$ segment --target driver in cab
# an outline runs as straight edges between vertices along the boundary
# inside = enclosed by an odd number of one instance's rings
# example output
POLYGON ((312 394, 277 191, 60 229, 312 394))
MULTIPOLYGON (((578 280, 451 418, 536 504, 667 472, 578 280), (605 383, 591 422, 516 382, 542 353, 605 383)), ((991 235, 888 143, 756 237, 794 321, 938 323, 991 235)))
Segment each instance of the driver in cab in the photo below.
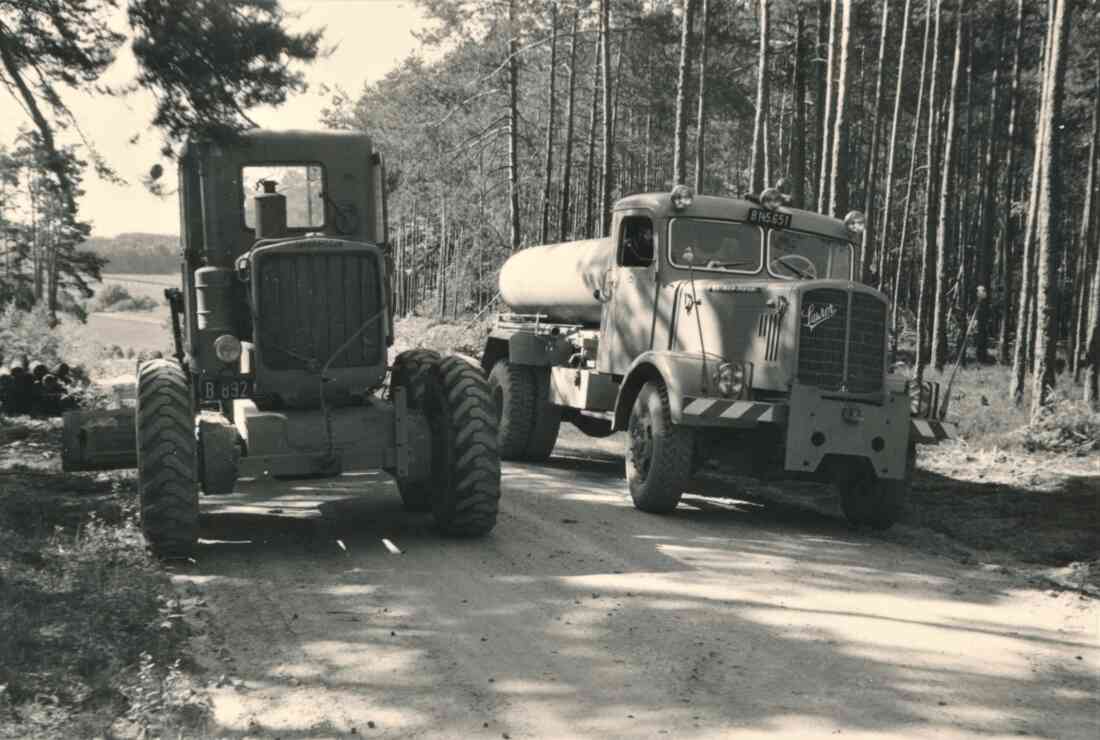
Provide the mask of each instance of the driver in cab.
POLYGON ((724 236, 721 240, 701 239, 695 244, 687 244, 681 253, 680 261, 684 264, 698 268, 715 269, 727 269, 733 267, 743 267, 742 261, 737 259, 740 252, 740 243, 734 236, 724 236))

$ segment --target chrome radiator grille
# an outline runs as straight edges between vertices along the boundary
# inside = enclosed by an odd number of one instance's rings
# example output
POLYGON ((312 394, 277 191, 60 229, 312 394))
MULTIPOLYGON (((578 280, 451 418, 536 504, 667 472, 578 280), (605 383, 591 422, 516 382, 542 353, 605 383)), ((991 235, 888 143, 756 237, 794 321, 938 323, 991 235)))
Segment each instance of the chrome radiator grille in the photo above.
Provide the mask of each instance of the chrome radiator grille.
MULTIPOLYGON (((258 280, 256 340, 264 365, 273 370, 304 370, 316 373, 349 338, 382 309, 378 264, 373 254, 333 249, 303 252, 276 252, 263 255, 257 262, 253 279, 258 280)), ((333 360, 331 367, 343 368, 379 365, 383 360, 384 322, 381 315, 333 360)))
POLYGON ((798 382, 830 391, 856 393, 873 393, 882 390, 884 373, 886 305, 874 295, 829 288, 808 291, 803 295, 798 366, 798 382))

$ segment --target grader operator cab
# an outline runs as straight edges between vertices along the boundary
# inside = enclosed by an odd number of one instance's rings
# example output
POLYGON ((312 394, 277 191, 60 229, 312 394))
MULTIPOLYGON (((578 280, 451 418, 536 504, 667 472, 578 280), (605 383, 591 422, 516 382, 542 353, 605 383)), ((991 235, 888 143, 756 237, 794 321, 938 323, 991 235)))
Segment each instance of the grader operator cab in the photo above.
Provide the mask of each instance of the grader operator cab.
POLYGON ((385 181, 382 160, 367 137, 359 134, 252 131, 229 143, 190 141, 179 162, 182 252, 182 290, 169 290, 176 357, 149 361, 138 367, 135 419, 123 412, 73 413, 66 418, 63 462, 69 470, 137 467, 143 531, 154 551, 176 557, 190 551, 198 536, 199 491, 214 496, 233 492, 239 478, 257 479, 336 476, 351 472, 385 470, 395 477, 406 508, 431 512, 444 534, 482 536, 494 527, 498 510, 500 466, 491 396, 483 371, 461 358, 422 350, 401 353, 389 367, 388 350, 394 339, 386 233, 385 181))
POLYGON ((510 459, 542 460, 552 452, 562 420, 597 438, 624 429, 626 477, 636 507, 659 514, 675 509, 692 475, 708 461, 721 460, 748 474, 764 477, 822 477, 836 482, 847 519, 856 524, 885 529, 897 519, 907 492, 917 443, 935 443, 952 432, 940 419, 936 386, 917 386, 890 369, 886 296, 855 281, 855 242, 862 234, 862 215, 855 211, 843 220, 788 207, 777 189, 744 199, 696 196, 683 185, 668 193, 632 195, 615 204, 610 238, 533 247, 516 253, 503 266, 498 280, 502 299, 513 312, 499 315, 481 359, 499 407, 501 455, 510 459))

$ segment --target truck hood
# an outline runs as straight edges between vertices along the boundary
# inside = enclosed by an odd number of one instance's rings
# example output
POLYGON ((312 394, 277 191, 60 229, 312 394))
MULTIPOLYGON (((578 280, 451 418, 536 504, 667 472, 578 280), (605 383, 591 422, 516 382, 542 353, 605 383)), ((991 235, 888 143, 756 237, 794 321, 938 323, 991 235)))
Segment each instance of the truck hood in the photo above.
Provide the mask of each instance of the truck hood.
POLYGON ((828 331, 831 322, 842 321, 846 306, 837 300, 841 293, 855 292, 868 294, 885 303, 886 299, 882 293, 859 283, 842 280, 808 280, 804 281, 696 279, 677 281, 667 287, 675 297, 669 339, 669 350, 705 354, 716 361, 739 362, 751 366, 753 388, 761 390, 786 391, 795 378, 800 331, 828 331))

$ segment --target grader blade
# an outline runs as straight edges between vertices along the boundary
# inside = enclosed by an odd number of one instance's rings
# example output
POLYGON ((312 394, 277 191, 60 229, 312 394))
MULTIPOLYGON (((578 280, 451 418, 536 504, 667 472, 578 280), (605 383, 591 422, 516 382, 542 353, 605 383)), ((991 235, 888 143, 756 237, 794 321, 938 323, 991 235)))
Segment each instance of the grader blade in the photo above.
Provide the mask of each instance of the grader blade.
POLYGON ((65 413, 63 419, 62 458, 63 470, 69 472, 137 468, 137 462, 134 408, 123 408, 110 410, 82 411, 78 410, 65 413))

